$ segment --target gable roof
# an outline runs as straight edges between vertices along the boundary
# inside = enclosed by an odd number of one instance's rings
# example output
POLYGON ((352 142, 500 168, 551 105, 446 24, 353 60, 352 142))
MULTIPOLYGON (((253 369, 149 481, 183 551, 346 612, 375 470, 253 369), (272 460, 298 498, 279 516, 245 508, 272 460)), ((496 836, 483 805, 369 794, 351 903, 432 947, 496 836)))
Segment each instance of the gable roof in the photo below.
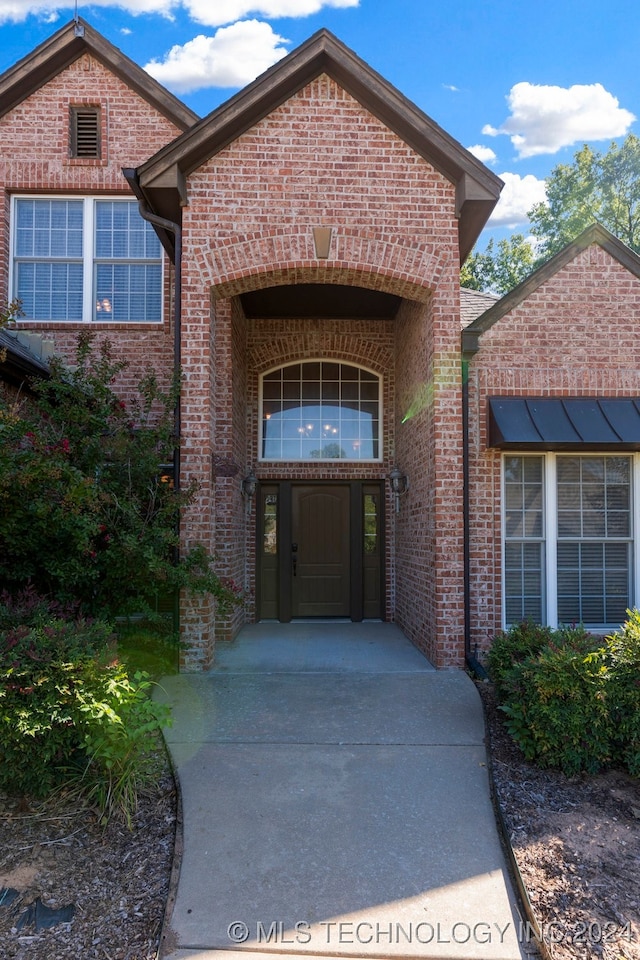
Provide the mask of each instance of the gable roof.
POLYGON ((185 177, 321 74, 327 74, 362 105, 456 185, 456 211, 459 218, 460 253, 462 261, 466 258, 496 203, 503 185, 502 181, 425 114, 326 29, 322 29, 250 84, 140 166, 136 172, 138 185, 151 209, 159 215, 179 223, 181 202, 186 202, 185 177))
POLYGON ((480 346, 479 337, 495 323, 515 308, 589 246, 596 244, 605 250, 632 274, 640 279, 640 257, 599 223, 594 223, 574 240, 517 286, 509 293, 465 328, 462 333, 462 355, 469 359, 477 352, 480 346))
POLYGON ((79 18, 67 24, 0 76, 0 116, 4 115, 83 55, 89 53, 98 60, 181 130, 186 130, 198 120, 198 116, 148 74, 84 21, 79 18))

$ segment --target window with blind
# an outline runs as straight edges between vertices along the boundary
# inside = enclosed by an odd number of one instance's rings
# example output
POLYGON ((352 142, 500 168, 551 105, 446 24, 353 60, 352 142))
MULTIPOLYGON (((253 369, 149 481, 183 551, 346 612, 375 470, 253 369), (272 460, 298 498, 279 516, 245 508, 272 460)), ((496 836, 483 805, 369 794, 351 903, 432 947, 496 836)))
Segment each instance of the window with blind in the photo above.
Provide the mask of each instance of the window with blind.
POLYGON ((569 455, 548 453, 544 455, 506 455, 503 462, 504 610, 506 625, 527 618, 552 625, 580 622, 593 629, 616 627, 625 620, 627 608, 633 604, 634 556, 633 527, 633 457, 617 455, 569 455))
POLYGON ((74 322, 159 322, 162 317, 162 260, 160 243, 151 225, 141 218, 136 201, 91 197, 14 197, 13 202, 12 229, 12 297, 20 301, 24 320, 74 322))

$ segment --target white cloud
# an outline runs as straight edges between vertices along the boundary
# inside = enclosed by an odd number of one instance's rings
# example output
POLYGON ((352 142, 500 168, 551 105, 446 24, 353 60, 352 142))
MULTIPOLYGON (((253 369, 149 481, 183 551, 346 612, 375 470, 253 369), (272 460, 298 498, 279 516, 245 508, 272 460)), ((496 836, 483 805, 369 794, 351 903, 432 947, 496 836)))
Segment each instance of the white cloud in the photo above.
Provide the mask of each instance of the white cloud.
MULTIPOLYGON (((22 22, 30 15, 36 15, 49 22, 53 22, 63 11, 73 14, 75 7, 75 0, 61 0, 57 2, 50 0, 0 0, 0 23, 7 22, 22 22)), ((134 15, 145 13, 154 13, 165 16, 170 17, 180 0, 91 0, 91 5, 95 7, 118 8, 134 15)))
MULTIPOLYGON (((253 14, 270 19, 282 17, 305 17, 319 12, 324 8, 353 8, 359 5, 360 0, 91 0, 91 6, 120 9, 132 14, 156 14, 171 18, 178 8, 183 8, 193 20, 208 26, 218 26, 232 23, 253 14)), ((34 15, 53 23, 64 11, 73 13, 76 0, 0 0, 0 22, 22 22, 30 15, 34 15)))
POLYGON ((629 111, 620 107, 619 101, 600 84, 576 85, 566 88, 522 82, 513 86, 507 98, 511 114, 499 129, 487 124, 482 131, 484 135, 495 136, 503 133, 509 136, 520 158, 555 153, 565 146, 587 141, 610 139, 626 135, 635 118, 629 111))
POLYGON ((498 202, 489 220, 489 225, 494 227, 501 226, 513 229, 520 225, 528 223, 527 213, 535 203, 542 202, 546 200, 545 182, 532 175, 520 176, 516 174, 506 172, 499 175, 505 184, 498 202))
POLYGON ((244 18, 251 14, 270 19, 285 17, 303 17, 317 13, 324 8, 350 8, 359 6, 359 0, 182 0, 183 5, 194 20, 205 25, 214 26, 231 23, 244 18))
POLYGON ((287 50, 281 45, 290 41, 274 33, 269 24, 254 20, 236 22, 221 28, 212 36, 199 35, 182 46, 177 45, 171 48, 163 61, 151 60, 144 69, 161 83, 179 93, 186 93, 206 87, 243 87, 287 54, 287 50))
POLYGON ((479 144, 467 147, 467 150, 480 161, 486 164, 493 164, 497 159, 496 153, 489 147, 479 144))

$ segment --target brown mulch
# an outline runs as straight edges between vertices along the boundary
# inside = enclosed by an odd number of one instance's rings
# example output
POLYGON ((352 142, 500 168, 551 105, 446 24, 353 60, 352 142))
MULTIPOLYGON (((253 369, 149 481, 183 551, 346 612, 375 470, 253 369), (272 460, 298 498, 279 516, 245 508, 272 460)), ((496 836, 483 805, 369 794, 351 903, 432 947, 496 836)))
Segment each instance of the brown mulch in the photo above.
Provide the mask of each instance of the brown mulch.
POLYGON ((176 790, 171 768, 163 748, 158 746, 158 777, 140 798, 130 829, 115 817, 103 828, 95 812, 63 794, 45 801, 15 801, 0 797, 0 960, 156 960, 169 889, 176 831, 176 790), (51 917, 45 908, 61 911, 54 926, 40 928, 51 917), (74 915, 67 921, 62 909, 72 906, 74 915))
MULTIPOLYGON (((0 889, 13 891, 0 898, 0 960, 152 960, 156 958, 170 885, 177 817, 177 796, 169 764, 161 748, 162 769, 153 787, 141 797, 131 830, 115 819, 104 829, 93 811, 62 795, 44 802, 20 802, 0 797, 0 889), (41 930, 35 923, 48 920, 47 911, 73 906, 73 916, 41 930)), ((489 683, 477 685, 484 702, 494 783, 513 851, 544 941, 542 951, 556 960, 579 958, 586 960, 640 960, 640 783, 621 770, 610 770, 593 777, 568 778, 555 771, 539 769, 526 762, 504 730, 489 683)))
POLYGON ((555 770, 541 769, 526 761, 504 728, 491 683, 477 683, 485 708, 490 762, 497 798, 509 840, 539 929, 545 953, 556 960, 577 957, 586 960, 640 960, 640 782, 621 769, 610 769, 593 776, 568 777, 555 770))

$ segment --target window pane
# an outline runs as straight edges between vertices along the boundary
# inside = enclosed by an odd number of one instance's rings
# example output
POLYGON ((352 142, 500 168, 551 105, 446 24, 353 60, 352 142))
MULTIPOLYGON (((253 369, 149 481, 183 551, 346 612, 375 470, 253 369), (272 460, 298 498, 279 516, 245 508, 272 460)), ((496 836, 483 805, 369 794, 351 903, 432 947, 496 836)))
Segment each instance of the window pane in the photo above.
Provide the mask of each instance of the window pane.
POLYGON ((82 321, 82 264, 74 264, 27 262, 16 264, 16 296, 22 303, 22 309, 26 318, 44 321, 82 321))
POLYGON ((159 240, 152 226, 140 216, 137 203, 118 201, 97 201, 95 207, 95 254, 97 258, 114 259, 159 259, 161 255, 159 240))
POLYGON ((542 558, 543 554, 541 543, 511 542, 505 544, 505 606, 507 623, 513 623, 524 619, 531 618, 538 622, 542 620, 543 596, 542 558))
POLYGON ((161 317, 161 267, 157 265, 122 265, 97 264, 96 269, 96 320, 110 320, 120 322, 158 322, 161 317))
POLYGON ((367 380, 361 382, 359 368, 332 362, 311 361, 287 366, 264 377, 262 385, 263 406, 262 457, 273 459, 350 459, 354 460, 379 459, 380 381, 374 374, 367 374, 367 380))
POLYGON ((582 622, 591 626, 619 625, 624 619, 626 610, 630 604, 630 543, 602 542, 558 543, 558 618, 561 623, 582 622))

